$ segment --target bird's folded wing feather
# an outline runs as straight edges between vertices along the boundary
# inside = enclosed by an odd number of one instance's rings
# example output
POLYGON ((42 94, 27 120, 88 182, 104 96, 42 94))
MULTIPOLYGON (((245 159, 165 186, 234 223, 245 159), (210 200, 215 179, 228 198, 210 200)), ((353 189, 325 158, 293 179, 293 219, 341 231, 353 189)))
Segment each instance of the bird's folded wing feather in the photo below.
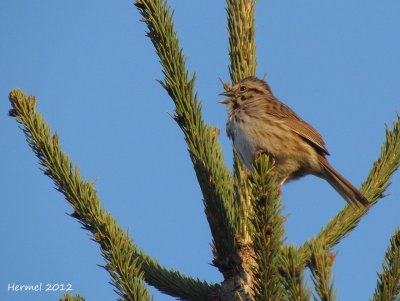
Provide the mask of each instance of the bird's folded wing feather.
POLYGON ((326 155, 330 155, 325 145, 325 143, 320 133, 316 130, 310 125, 299 117, 294 111, 284 104, 278 100, 272 95, 264 95, 259 97, 255 97, 253 101, 258 102, 262 102, 264 109, 264 113, 274 116, 284 122, 287 127, 300 136, 312 145, 319 152, 326 155))

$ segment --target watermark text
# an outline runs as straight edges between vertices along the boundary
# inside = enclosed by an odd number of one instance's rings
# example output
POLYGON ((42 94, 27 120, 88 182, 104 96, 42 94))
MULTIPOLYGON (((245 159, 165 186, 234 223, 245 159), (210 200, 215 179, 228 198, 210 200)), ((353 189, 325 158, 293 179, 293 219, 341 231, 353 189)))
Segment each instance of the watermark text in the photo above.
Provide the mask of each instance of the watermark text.
POLYGON ((28 284, 12 283, 8 283, 7 286, 7 291, 10 292, 50 292, 65 291, 65 292, 73 290, 72 285, 73 284, 55 283, 47 283, 39 282, 41 283, 28 284))

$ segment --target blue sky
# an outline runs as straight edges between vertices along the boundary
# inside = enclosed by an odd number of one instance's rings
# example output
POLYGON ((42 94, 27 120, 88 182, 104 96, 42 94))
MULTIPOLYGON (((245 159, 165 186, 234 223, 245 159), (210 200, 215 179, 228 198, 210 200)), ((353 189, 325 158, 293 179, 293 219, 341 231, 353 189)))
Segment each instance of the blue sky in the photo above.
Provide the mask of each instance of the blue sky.
MULTIPOLYGON (((181 132, 167 113, 173 111, 173 103, 155 79, 162 79, 162 72, 151 43, 144 35, 145 27, 131 1, 51 1, 1 0, 0 5, 0 96, 0 129, 2 194, 0 228, 3 244, 0 255, 4 262, 0 274, 0 300, 57 300, 60 292, 20 293, 7 292, 7 284, 68 283, 88 300, 115 300, 108 274, 96 265, 103 263, 98 247, 67 213, 72 211, 61 194, 54 190, 52 182, 39 171, 37 161, 13 119, 7 116, 9 106, 7 95, 12 88, 19 87, 37 98, 38 107, 53 130, 57 130, 63 147, 87 179, 97 179, 96 188, 104 206, 131 235, 135 243, 164 265, 211 282, 221 281, 221 276, 211 264, 210 234, 203 210, 201 196, 181 132)), ((384 137, 384 124, 392 125, 400 108, 400 76, 399 1, 315 1, 261 0, 257 6, 256 24, 257 32, 258 76, 265 76, 276 96, 321 132, 331 153, 330 162, 357 186, 365 179, 380 150, 384 137)), ((212 125, 224 129, 226 118, 225 108, 217 103, 222 88, 218 78, 229 79, 224 1, 176 1, 168 1, 175 10, 175 24, 190 70, 197 73, 196 87, 203 105, 204 119, 212 125)), ((395 175, 387 197, 372 209, 353 233, 334 249, 338 252, 334 273, 339 300, 365 300, 372 295, 383 256, 394 229, 399 226, 400 198, 400 177, 395 175)), ((308 177, 284 186, 283 201, 288 218, 286 223, 287 241, 298 245, 317 232, 345 203, 329 185, 320 179, 308 177)), ((222 130, 220 137, 227 164, 232 165, 231 144, 222 130)), ((153 290, 156 300, 174 300, 153 290)))

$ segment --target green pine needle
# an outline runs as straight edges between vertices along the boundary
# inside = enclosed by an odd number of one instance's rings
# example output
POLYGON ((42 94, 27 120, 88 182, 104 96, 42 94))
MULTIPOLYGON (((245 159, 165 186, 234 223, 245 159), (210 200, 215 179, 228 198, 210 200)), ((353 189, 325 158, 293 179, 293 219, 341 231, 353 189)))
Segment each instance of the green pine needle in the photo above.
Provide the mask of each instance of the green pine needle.
POLYGON ((72 294, 66 293, 60 298, 60 301, 85 301, 85 299, 78 294, 75 296, 70 295, 72 294))
POLYGON ((36 101, 34 96, 26 97, 21 90, 13 90, 9 97, 12 107, 9 114, 16 118, 17 122, 21 124, 21 128, 25 134, 28 143, 38 158, 43 171, 48 176, 54 181, 57 190, 64 194, 65 198, 74 209, 72 216, 82 224, 83 228, 91 232, 93 240, 99 244, 101 252, 106 262, 105 268, 112 277, 112 283, 122 300, 136 300, 140 301, 151 300, 150 295, 144 283, 143 279, 160 290, 178 298, 191 298, 199 301, 208 298, 213 287, 204 282, 187 277, 175 271, 167 270, 137 248, 127 234, 115 221, 107 211, 102 208, 92 181, 85 181, 80 175, 79 168, 75 167, 67 155, 62 151, 59 141, 58 135, 51 135, 49 126, 45 122, 40 113, 36 112, 36 101))
POLYGON ((236 83, 246 77, 255 75, 257 64, 256 56, 255 35, 254 18, 256 1, 252 0, 226 0, 227 5, 228 23, 229 51, 230 61, 230 65, 229 69, 232 83, 236 83))
MULTIPOLYGON (((256 1, 252 0, 226 0, 229 46, 229 55, 230 63, 229 70, 232 84, 236 83, 246 77, 255 75, 257 64, 256 55, 254 18, 256 1)), ((248 219, 252 215, 250 201, 250 190, 247 179, 248 175, 248 171, 244 168, 234 151, 234 170, 233 174, 234 182, 234 196, 236 208, 236 236, 240 236, 242 241, 249 241, 249 231, 248 227, 251 226, 248 219)), ((229 89, 232 85, 225 83, 221 80, 224 90, 229 89)))
POLYGON ((312 279, 314 283, 316 292, 318 295, 321 301, 336 301, 336 296, 333 285, 332 275, 332 270, 336 254, 327 252, 324 246, 315 244, 311 248, 311 258, 309 266, 312 274, 312 279))
POLYGON ((252 188, 252 207, 254 214, 251 218, 252 226, 252 236, 254 248, 253 264, 254 300, 258 301, 267 300, 276 301, 281 300, 284 294, 280 269, 279 253, 281 249, 284 232, 283 223, 286 218, 281 215, 282 211, 279 195, 280 193, 276 183, 276 179, 273 174, 273 168, 267 156, 262 155, 254 162, 254 170, 250 177, 250 184, 252 188))
POLYGON ((309 301, 311 297, 311 291, 306 282, 303 263, 305 259, 300 257, 301 255, 297 248, 291 245, 284 245, 280 253, 279 264, 280 273, 283 280, 283 285, 285 289, 286 298, 283 300, 294 301, 309 301))
POLYGON ((400 116, 398 115, 392 130, 386 129, 386 138, 382 146, 380 158, 375 161, 368 177, 362 186, 360 190, 367 198, 370 202, 369 206, 365 208, 355 208, 348 205, 342 210, 329 222, 327 226, 322 229, 319 234, 305 243, 301 248, 304 258, 309 259, 311 255, 310 250, 310 246, 314 243, 323 244, 328 251, 337 244, 354 229, 372 206, 376 204, 379 199, 383 197, 385 192, 390 184, 391 177, 398 168, 400 164, 400 116))
POLYGON ((190 156, 203 194, 205 209, 213 238, 215 263, 228 261, 236 255, 235 237, 237 231, 237 220, 235 210, 233 184, 229 170, 224 162, 221 147, 218 141, 219 130, 205 124, 202 118, 201 106, 194 89, 195 75, 189 80, 189 74, 185 64, 186 60, 180 47, 177 35, 174 30, 171 10, 166 3, 160 0, 138 0, 134 3, 139 10, 148 29, 147 34, 153 44, 160 59, 165 79, 160 82, 174 102, 176 115, 174 118, 184 133, 190 156))
POLYGON ((392 301, 400 299, 400 229, 396 229, 394 234, 391 239, 390 244, 385 255, 382 266, 382 272, 378 274, 378 278, 377 285, 372 301, 392 301))

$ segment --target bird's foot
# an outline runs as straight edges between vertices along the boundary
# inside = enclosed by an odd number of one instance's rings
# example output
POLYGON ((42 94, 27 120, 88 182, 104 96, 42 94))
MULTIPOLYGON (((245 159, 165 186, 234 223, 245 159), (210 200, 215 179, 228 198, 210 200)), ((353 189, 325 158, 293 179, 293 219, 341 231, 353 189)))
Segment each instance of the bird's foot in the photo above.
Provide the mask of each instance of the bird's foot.
POLYGON ((286 177, 282 178, 283 179, 279 182, 278 187, 281 188, 284 183, 285 183, 289 176, 284 176, 286 177))

